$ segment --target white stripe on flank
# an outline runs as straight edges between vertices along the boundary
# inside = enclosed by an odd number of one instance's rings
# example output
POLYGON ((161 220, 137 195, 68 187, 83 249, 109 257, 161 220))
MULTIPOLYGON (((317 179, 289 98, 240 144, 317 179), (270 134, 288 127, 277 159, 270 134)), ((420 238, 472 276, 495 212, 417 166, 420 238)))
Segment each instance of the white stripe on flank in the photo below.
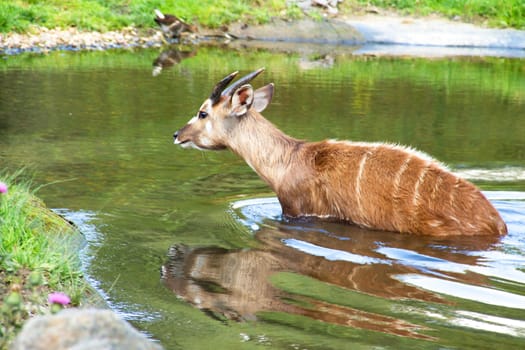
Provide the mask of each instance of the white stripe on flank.
POLYGON ((437 193, 439 193, 439 189, 443 181, 443 177, 439 175, 434 183, 431 195, 431 199, 433 203, 436 199, 437 193))
POLYGON ((456 190, 458 183, 458 179, 456 179, 456 182, 453 187, 450 191, 449 202, 450 200, 449 206, 450 204, 450 208, 454 208, 456 192, 456 190))
POLYGON ((407 169, 412 158, 412 154, 406 153, 407 157, 403 164, 400 167, 394 179, 394 187, 393 198, 396 199, 398 194, 402 176, 407 169))
POLYGON ((356 182, 356 187, 355 185, 356 193, 356 199, 358 212, 362 215, 361 193, 361 183, 363 175, 366 162, 368 158, 372 153, 372 151, 371 150, 367 150, 363 155, 363 156, 359 164, 358 175, 357 173, 356 182))
POLYGON ((426 175, 429 169, 429 167, 427 164, 422 170, 415 185, 413 197, 413 204, 415 208, 417 208, 420 197, 419 189, 420 185, 424 182, 425 175, 426 175))

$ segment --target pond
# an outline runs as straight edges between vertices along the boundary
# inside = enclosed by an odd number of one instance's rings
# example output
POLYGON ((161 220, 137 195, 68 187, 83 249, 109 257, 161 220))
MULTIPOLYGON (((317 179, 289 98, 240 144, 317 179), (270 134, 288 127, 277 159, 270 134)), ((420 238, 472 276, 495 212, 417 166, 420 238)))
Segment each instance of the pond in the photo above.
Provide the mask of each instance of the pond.
POLYGON ((461 58, 434 59, 355 56, 350 52, 280 51, 202 47, 164 53, 174 64, 152 70, 160 50, 114 51, 83 53, 56 52, 39 56, 26 55, 5 57, 0 62, 0 163, 3 169, 29 168, 46 204, 77 224, 85 236, 87 245, 81 253, 86 276, 113 310, 168 349, 247 349, 265 346, 277 349, 445 349, 486 348, 515 349, 523 345, 525 337, 525 65, 523 59, 461 58), (314 141, 327 138, 390 142, 408 145, 429 153, 481 187, 508 224, 510 234, 498 240, 458 238, 438 239, 367 230, 348 225, 325 222, 289 222, 283 219, 274 195, 243 161, 229 152, 201 152, 173 146, 173 132, 185 124, 196 111, 219 79, 236 69, 245 72, 264 66, 267 70, 253 82, 256 87, 274 81, 276 88, 273 102, 263 114, 289 135, 314 141))

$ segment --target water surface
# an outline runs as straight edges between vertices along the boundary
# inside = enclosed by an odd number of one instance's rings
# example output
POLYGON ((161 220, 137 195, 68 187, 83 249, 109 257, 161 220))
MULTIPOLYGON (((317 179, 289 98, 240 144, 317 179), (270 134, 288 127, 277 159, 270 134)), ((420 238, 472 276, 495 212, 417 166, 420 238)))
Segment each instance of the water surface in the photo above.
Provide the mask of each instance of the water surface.
POLYGON ((36 184, 49 184, 38 192, 47 204, 78 224, 89 243, 82 254, 86 276, 114 310, 169 349, 250 348, 265 345, 278 349, 465 348, 519 348, 525 340, 525 104, 525 72, 522 59, 450 59, 438 60, 355 57, 347 53, 339 55, 279 53, 211 48, 187 49, 175 65, 152 72, 152 64, 161 52, 153 50, 11 56, 0 61, 0 163, 4 169, 31 168, 36 184), (172 133, 189 120, 218 80, 235 69, 244 72, 263 66, 268 70, 253 83, 256 87, 272 81, 277 85, 274 100, 264 115, 282 129, 295 137, 317 140, 326 138, 392 142, 410 145, 433 155, 481 187, 508 223, 509 235, 497 240, 460 238, 436 239, 365 230, 353 226, 323 222, 289 222, 283 219, 273 194, 242 160, 228 152, 202 152, 180 149, 172 144, 172 133))

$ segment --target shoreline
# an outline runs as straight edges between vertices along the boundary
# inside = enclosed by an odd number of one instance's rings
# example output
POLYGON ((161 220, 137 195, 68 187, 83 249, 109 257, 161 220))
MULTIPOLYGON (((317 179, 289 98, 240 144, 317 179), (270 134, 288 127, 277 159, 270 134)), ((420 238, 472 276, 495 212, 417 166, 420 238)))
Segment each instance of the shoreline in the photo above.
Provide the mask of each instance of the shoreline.
POLYGON ((34 33, 21 34, 17 33, 0 34, 0 56, 10 56, 25 53, 32 53, 43 54, 53 51, 98 51, 111 49, 132 48, 140 48, 161 47, 163 44, 163 38, 160 31, 148 30, 141 30, 131 27, 126 27, 119 31, 98 32, 96 31, 81 31, 73 27, 66 29, 50 29, 43 27, 34 28, 34 33))
POLYGON ((59 302, 66 308, 87 305, 103 306, 96 292, 83 277, 77 252, 81 249, 84 241, 81 233, 76 226, 51 210, 46 205, 35 193, 29 181, 22 178, 22 170, 9 175, 5 172, 0 173, 4 190, 0 194, 0 233, 4 239, 2 249, 6 259, 0 259, 0 298, 3 302, 0 314, 0 349, 4 349, 13 339, 21 327, 28 319, 55 311, 50 295, 58 293, 67 296, 67 301, 59 302))
MULTIPOLYGON (((440 57, 488 57, 525 58, 525 31, 513 29, 497 29, 487 28, 467 23, 449 20, 439 17, 409 17, 394 15, 359 15, 320 21, 299 20, 290 22, 277 20, 270 24, 248 27, 237 24, 229 31, 236 37, 244 40, 240 45, 256 47, 269 47, 268 43, 275 47, 285 47, 292 52, 294 46, 309 44, 351 49, 352 54, 358 56, 390 56, 435 58, 440 57)), ((236 45, 234 41, 230 45, 236 45)))
MULTIPOLYGON (((261 25, 248 25, 239 22, 232 24, 226 32, 202 29, 195 35, 182 37, 180 43, 195 45, 205 42, 230 43, 238 41, 249 46, 257 46, 257 42, 273 42, 281 45, 292 44, 313 44, 357 47, 356 54, 360 55, 437 57, 442 56, 487 56, 517 58, 525 58, 525 31, 514 29, 492 29, 473 24, 450 20, 439 17, 411 17, 392 14, 364 14, 352 16, 341 16, 320 20, 304 19, 292 21, 276 19, 269 23, 261 25)), ((0 56, 5 57, 26 53, 46 54, 51 51, 98 51, 112 49, 157 48, 173 45, 166 43, 160 29, 142 29, 127 27, 119 31, 98 32, 94 31, 81 31, 76 28, 60 29, 50 29, 39 27, 34 29, 33 33, 23 34, 14 33, 0 34, 0 56)))

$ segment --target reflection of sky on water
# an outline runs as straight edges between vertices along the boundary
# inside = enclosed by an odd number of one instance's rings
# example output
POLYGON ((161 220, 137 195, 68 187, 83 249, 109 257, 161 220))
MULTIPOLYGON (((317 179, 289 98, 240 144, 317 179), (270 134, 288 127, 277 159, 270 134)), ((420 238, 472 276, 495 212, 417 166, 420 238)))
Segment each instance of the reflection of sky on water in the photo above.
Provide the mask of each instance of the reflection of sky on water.
POLYGON ((311 255, 323 257, 328 260, 333 261, 345 261, 354 263, 359 264, 390 264, 390 262, 386 260, 368 257, 343 251, 321 247, 317 245, 307 242, 295 239, 286 239, 282 242, 288 246, 303 252, 311 255))
POLYGON ((525 284, 525 273, 516 268, 520 266, 525 266, 525 256, 519 256, 502 253, 496 254, 498 260, 483 262, 488 266, 470 265, 462 264, 453 262, 416 253, 412 251, 403 249, 396 248, 380 247, 376 251, 401 264, 415 267, 427 273, 436 270, 444 272, 459 273, 464 274, 468 272, 474 272, 482 275, 500 278, 525 284))
POLYGON ((438 293, 491 305, 519 309, 525 309, 525 296, 515 294, 486 287, 475 286, 439 278, 415 274, 397 275, 397 279, 411 285, 415 286, 438 293))
POLYGON ((499 317, 467 311, 456 311, 457 317, 452 318, 449 322, 462 326, 472 328, 517 336, 525 337, 525 321, 499 317))

